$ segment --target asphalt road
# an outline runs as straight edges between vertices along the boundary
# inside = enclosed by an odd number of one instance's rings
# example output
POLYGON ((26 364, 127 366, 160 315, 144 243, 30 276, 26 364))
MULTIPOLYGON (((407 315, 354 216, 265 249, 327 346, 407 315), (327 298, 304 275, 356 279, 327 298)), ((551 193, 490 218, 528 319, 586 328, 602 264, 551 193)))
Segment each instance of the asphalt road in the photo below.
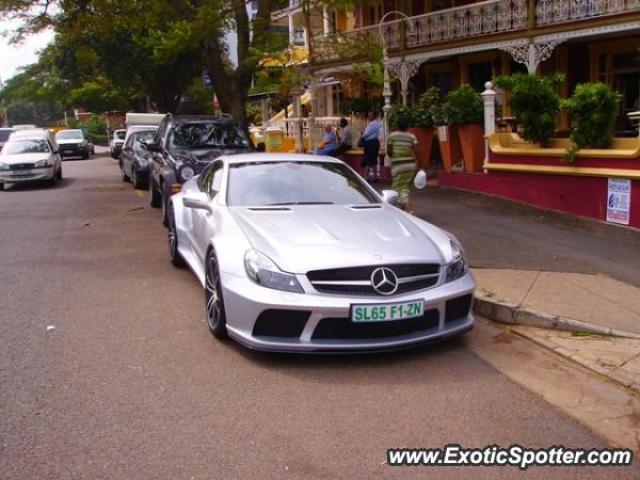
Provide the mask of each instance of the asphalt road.
POLYGON ((472 447, 500 445, 599 447, 606 446, 587 429, 495 370, 474 354, 465 339, 413 351, 387 354, 330 357, 258 354, 243 349, 230 342, 219 343, 207 332, 201 288, 189 271, 176 269, 169 264, 159 212, 148 207, 146 194, 136 194, 130 184, 121 183, 115 161, 105 157, 64 163, 65 181, 55 189, 40 186, 13 188, 0 193, 0 318, 0 479, 67 479, 352 478, 545 478, 633 478, 638 469, 572 468, 536 468, 523 473, 513 468, 393 468, 384 464, 387 447, 439 447, 450 442, 472 447))

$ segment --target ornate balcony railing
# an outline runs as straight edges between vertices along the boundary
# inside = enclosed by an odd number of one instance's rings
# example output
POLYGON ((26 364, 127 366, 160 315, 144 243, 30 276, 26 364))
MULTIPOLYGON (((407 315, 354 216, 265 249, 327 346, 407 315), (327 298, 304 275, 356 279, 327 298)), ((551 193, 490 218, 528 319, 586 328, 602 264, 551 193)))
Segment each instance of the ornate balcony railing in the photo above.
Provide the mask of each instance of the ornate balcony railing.
MULTIPOLYGON (((399 19, 384 23, 382 29, 387 49, 391 51, 403 48, 410 48, 465 39, 492 34, 527 29, 527 0, 489 0, 468 5, 442 10, 404 19, 399 19)), ((352 60, 381 47, 380 31, 378 24, 314 39, 316 60, 321 63, 338 60, 352 60)))
POLYGON ((437 11, 418 16, 393 21, 383 24, 383 30, 388 50, 405 47, 413 47, 466 39, 483 35, 519 30, 527 28, 527 0, 489 0, 458 7, 437 11))
POLYGON ((536 22, 537 26, 544 26, 564 23, 582 19, 640 11, 640 0, 538 0, 536 7, 536 22))

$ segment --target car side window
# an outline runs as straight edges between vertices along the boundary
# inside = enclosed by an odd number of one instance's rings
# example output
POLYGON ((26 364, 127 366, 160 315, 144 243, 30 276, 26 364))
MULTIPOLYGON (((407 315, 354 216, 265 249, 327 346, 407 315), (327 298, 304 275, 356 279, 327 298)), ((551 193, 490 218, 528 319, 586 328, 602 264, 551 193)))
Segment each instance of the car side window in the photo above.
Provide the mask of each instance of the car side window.
POLYGON ((214 197, 220 189, 221 180, 223 169, 223 162, 219 161, 215 161, 203 171, 199 178, 198 183, 200 190, 209 194, 212 199, 214 197))

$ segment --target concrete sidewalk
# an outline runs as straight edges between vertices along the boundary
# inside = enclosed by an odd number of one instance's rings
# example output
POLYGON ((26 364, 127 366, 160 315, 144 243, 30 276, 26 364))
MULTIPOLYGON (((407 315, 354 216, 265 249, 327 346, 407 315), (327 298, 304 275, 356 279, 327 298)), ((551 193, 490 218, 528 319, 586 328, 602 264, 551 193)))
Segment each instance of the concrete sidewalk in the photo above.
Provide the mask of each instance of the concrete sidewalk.
POLYGON ((640 392, 640 289, 603 275, 497 269, 472 269, 478 283, 475 308, 476 313, 493 320, 511 325, 511 330, 616 382, 640 392))
MULTIPOLYGON (((604 275, 498 269, 472 269, 479 285, 478 298, 511 307, 513 314, 512 319, 498 319, 510 323, 532 323, 525 320, 525 311, 530 318, 537 312, 546 318, 551 317, 562 329, 640 338, 640 289, 604 275)), ((548 326, 540 323, 535 326, 548 326)))

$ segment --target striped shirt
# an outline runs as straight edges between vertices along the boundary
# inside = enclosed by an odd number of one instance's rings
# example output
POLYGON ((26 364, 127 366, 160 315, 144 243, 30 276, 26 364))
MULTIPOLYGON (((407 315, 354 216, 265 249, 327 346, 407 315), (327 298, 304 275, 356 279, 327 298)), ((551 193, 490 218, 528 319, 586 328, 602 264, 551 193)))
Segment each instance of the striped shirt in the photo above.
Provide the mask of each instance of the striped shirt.
POLYGON ((418 141, 415 135, 409 132, 395 131, 390 134, 387 140, 387 144, 391 146, 391 156, 393 165, 403 163, 414 162, 414 155, 415 149, 418 144, 418 141))

